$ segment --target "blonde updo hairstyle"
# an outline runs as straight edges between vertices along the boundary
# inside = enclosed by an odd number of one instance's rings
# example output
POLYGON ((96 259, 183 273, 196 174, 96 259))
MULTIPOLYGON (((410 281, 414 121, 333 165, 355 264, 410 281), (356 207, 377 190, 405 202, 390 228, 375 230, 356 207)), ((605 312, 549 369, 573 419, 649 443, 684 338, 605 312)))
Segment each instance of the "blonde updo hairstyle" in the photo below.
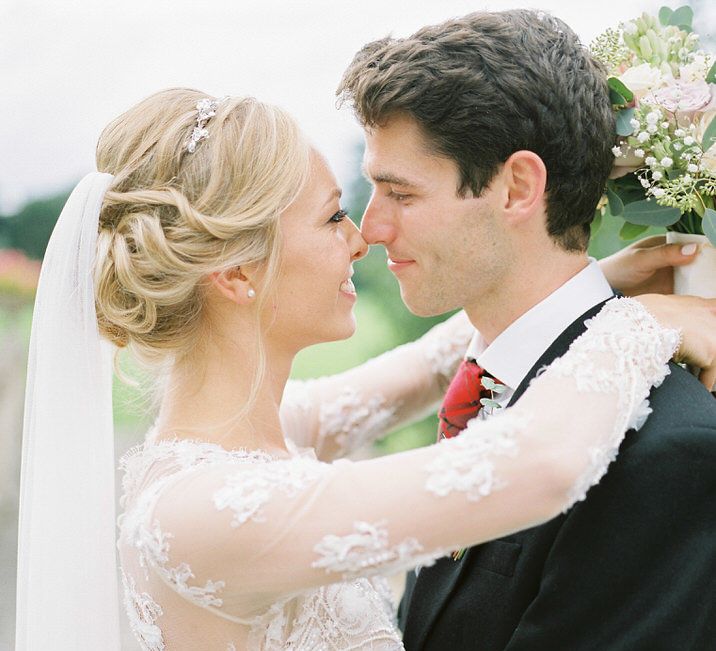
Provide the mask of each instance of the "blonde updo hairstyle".
MULTIPOLYGON (((197 121, 197 103, 208 95, 192 89, 170 89, 153 94, 110 123, 102 133, 97 146, 97 169, 115 176, 104 200, 100 216, 95 271, 96 309, 100 333, 120 348, 129 347, 141 363, 155 369, 169 367, 205 340, 205 294, 208 273, 265 261, 268 288, 279 266, 278 216, 289 206, 306 183, 309 172, 309 146, 293 119, 280 109, 251 98, 224 98, 207 124, 208 138, 199 142, 193 154, 186 147, 197 121)), ((260 346, 260 368, 264 365, 263 350, 260 346)), ((264 291, 258 300, 267 300, 264 291)))

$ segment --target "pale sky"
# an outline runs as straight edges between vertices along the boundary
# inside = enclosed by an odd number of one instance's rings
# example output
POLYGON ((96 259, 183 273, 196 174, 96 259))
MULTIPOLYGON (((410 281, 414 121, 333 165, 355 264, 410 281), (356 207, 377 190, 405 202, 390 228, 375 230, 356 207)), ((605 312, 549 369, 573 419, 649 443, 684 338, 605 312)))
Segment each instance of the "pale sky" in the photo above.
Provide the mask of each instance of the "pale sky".
MULTIPOLYGON (((121 0, 0 0, 0 212, 10 213, 29 197, 43 195, 64 188, 94 168, 94 147, 103 125, 144 97, 160 89, 175 86, 195 87, 213 95, 251 95, 283 106, 294 115, 317 147, 326 155, 342 183, 348 184, 355 168, 354 151, 362 135, 348 109, 336 110, 334 91, 345 67, 362 44, 390 33, 403 37, 421 26, 480 9, 501 9, 530 6, 552 12, 572 26, 586 44, 605 28, 665 4, 651 0, 630 0, 579 2, 575 0, 536 0, 535 4, 505 0, 486 3, 473 0, 411 1, 365 0, 347 2, 339 0, 286 1, 270 0, 121 0)), ((666 2, 674 8, 683 2, 666 2)))

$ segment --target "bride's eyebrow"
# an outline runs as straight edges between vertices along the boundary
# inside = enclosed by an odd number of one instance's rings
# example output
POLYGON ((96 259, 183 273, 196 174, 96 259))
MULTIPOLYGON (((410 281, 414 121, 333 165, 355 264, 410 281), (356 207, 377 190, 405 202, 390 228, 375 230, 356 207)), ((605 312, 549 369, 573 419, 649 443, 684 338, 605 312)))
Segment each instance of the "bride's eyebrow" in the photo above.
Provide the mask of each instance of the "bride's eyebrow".
POLYGON ((324 204, 324 206, 330 203, 336 199, 336 198, 340 199, 342 195, 342 191, 341 189, 336 187, 330 192, 330 196, 327 199, 324 204))

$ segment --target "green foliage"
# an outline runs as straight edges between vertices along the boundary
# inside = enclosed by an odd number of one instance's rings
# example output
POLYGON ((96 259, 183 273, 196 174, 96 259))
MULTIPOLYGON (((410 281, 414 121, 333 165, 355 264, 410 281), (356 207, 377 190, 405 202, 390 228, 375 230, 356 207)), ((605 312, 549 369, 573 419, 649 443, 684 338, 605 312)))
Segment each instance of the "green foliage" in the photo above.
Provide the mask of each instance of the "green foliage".
POLYGON ((671 17, 674 12, 670 7, 664 6, 660 8, 658 15, 660 23, 664 26, 668 26, 670 24, 669 21, 671 17))
POLYGON ((617 113, 616 122, 616 130, 618 135, 626 137, 630 135, 634 132, 634 128, 629 121, 634 117, 635 109, 633 108, 623 108, 617 113))
POLYGON ((612 188, 609 184, 607 187, 607 195, 609 210, 612 215, 617 216, 621 215, 624 209, 624 204, 622 200, 616 192, 612 188))
POLYGON ((43 256, 53 228, 68 197, 70 192, 63 192, 45 198, 30 201, 15 215, 0 218, 0 248, 14 248, 20 250, 33 259, 41 260, 43 256))
POLYGON ((624 240, 628 240, 636 238, 641 236, 648 228, 648 226, 644 225, 633 224, 628 222, 625 222, 620 230, 620 238, 624 240))
POLYGON ((610 91, 610 97, 613 105, 622 106, 632 102, 634 98, 633 92, 629 90, 621 80, 616 77, 610 77, 608 80, 608 84, 610 91))
POLYGON ((716 117, 711 119, 711 120, 707 128, 704 133, 701 144, 704 152, 706 152, 716 141, 716 117))
MULTIPOLYGON (((649 227, 638 236, 624 238, 621 233, 625 223, 624 219, 620 217, 612 215, 607 208, 605 209, 601 224, 598 230, 593 229, 589 249, 589 254, 598 259, 608 256, 623 248, 634 241, 643 237, 665 233, 665 228, 649 227)), ((631 235, 629 232, 624 235, 631 235)))
POLYGON ((705 81, 708 83, 716 84, 716 62, 714 62, 714 63, 707 74, 705 81))
POLYGON ((702 224, 703 231, 713 245, 716 246, 716 210, 709 208, 705 208, 702 224))
POLYGON ((625 205, 621 216, 627 221, 636 225, 665 227, 675 224, 681 218, 681 213, 679 209, 658 204, 653 200, 645 199, 643 200, 630 203, 625 205))
MULTIPOLYGON (((672 12, 669 17, 667 25, 675 26, 687 32, 692 32, 693 10, 690 6, 682 6, 672 12)), ((660 20, 661 18, 661 10, 660 12, 660 20)))

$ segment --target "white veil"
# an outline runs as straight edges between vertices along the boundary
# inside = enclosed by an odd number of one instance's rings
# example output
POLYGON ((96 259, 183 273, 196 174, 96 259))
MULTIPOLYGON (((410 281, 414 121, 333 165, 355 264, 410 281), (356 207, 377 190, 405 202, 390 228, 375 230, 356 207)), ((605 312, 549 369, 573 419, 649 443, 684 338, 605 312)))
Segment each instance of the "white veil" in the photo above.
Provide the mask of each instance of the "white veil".
POLYGON ((99 337, 95 310, 92 272, 96 246, 99 214, 105 192, 113 178, 110 174, 90 173, 77 185, 66 203, 53 232, 43 262, 34 310, 28 367, 23 438, 18 554, 16 651, 120 651, 115 535, 114 456, 111 390, 113 345, 99 337))

